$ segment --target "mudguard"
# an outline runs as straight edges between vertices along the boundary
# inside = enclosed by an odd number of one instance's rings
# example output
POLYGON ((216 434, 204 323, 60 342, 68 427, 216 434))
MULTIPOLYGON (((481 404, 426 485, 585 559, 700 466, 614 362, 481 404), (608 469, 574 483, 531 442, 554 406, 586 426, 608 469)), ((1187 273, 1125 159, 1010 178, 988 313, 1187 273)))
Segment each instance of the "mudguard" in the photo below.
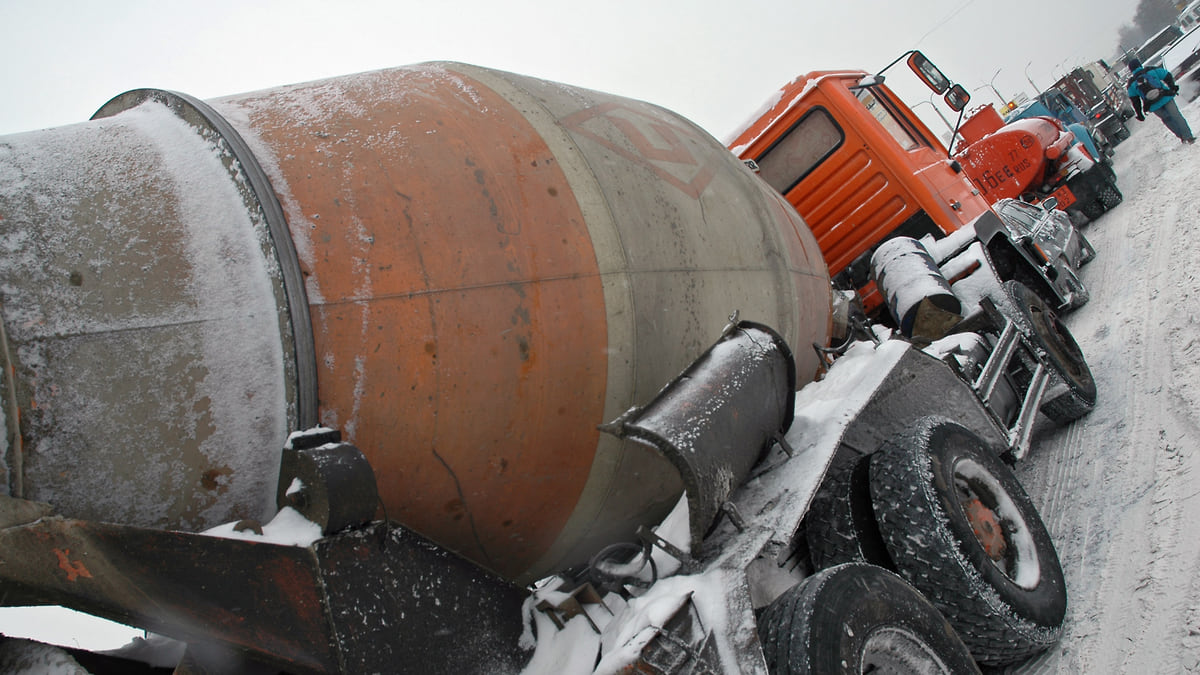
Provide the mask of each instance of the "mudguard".
POLYGON ((994 212, 987 212, 975 221, 977 238, 983 245, 992 266, 1002 280, 1017 279, 1030 286, 1049 304, 1061 310, 1076 306, 1073 294, 1084 290, 1075 275, 1061 256, 1049 261, 1039 256, 1035 244, 1014 234, 994 212))
POLYGON ((782 438, 793 420, 795 396, 795 369, 793 355, 783 338, 771 328, 747 321, 729 325, 719 340, 657 394, 645 407, 631 409, 600 429, 621 438, 629 438, 651 446, 667 457, 681 475, 688 498, 691 540, 697 548, 733 491, 743 483, 762 454, 782 438))

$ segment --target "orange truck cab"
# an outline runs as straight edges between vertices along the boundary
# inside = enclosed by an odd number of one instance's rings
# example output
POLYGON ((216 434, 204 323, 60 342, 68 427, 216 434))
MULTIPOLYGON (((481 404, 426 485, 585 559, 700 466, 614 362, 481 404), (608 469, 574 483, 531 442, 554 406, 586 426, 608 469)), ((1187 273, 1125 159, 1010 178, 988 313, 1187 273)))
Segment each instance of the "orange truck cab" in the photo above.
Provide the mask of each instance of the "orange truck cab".
MULTIPOLYGON (((883 77, 858 70, 810 72, 783 86, 776 101, 728 145, 743 161, 752 161, 763 179, 787 198, 813 230, 837 288, 858 291, 868 312, 875 312, 883 303, 870 278, 870 257, 880 243, 897 236, 942 238, 970 224, 990 251, 1007 258, 998 268, 1017 270, 1022 259, 1033 267, 1032 279, 1053 306, 1063 304, 1050 278, 1057 275, 1037 253, 1017 247, 1002 221, 937 137, 883 81, 883 77)), ((908 63, 915 73, 954 109, 961 112, 970 97, 960 85, 952 85, 920 52, 909 52, 908 63)))

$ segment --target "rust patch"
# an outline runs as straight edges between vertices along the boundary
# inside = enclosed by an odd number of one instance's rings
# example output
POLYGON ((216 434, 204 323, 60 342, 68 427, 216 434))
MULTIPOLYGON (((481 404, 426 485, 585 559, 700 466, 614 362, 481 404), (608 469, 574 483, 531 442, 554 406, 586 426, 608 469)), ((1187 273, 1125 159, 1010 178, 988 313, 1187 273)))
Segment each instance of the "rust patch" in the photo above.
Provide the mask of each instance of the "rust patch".
POLYGON ((68 581, 74 582, 80 577, 89 578, 93 578, 91 574, 82 561, 78 560, 72 561, 69 556, 71 549, 64 549, 57 548, 52 549, 58 560, 58 567, 66 572, 68 581))
POLYGON ((231 476, 233 472, 231 468, 226 466, 206 470, 201 476, 201 484, 207 491, 218 491, 223 492, 228 489, 227 483, 220 480, 224 477, 231 476))

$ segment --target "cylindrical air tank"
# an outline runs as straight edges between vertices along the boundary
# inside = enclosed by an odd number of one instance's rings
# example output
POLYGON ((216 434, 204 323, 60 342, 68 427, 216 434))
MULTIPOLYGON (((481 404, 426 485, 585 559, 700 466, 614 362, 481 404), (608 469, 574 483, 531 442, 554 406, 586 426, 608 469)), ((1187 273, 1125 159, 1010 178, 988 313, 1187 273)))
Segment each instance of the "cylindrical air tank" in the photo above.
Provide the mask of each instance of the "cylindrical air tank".
MULTIPOLYGON (((1065 131, 1057 121, 1046 117, 1031 117, 1013 121, 994 130, 962 147, 955 155, 968 176, 989 202, 994 203, 1003 198, 1017 198, 1024 193, 1036 191, 1058 169, 1057 161, 1066 153, 1073 141, 1073 136, 1065 131)), ((981 125, 974 127, 977 132, 987 127, 981 125)), ((973 120, 989 117, 978 114, 973 120)))
POLYGON ((801 382, 818 366, 809 344, 828 340, 831 295, 826 268, 811 234, 794 210, 708 134, 678 115, 647 103, 467 65, 436 63, 366 73, 207 101, 162 90, 136 90, 114 98, 87 123, 0 138, 0 295, 3 434, 1 477, 10 495, 52 503, 65 516, 192 531, 237 519, 271 517, 280 451, 290 430, 320 424, 336 427, 367 455, 377 475, 383 514, 511 580, 527 581, 586 559, 595 549, 661 517, 678 499, 681 481, 669 463, 646 447, 601 433, 597 426, 648 400, 717 338, 730 315, 770 325, 795 346, 801 382))

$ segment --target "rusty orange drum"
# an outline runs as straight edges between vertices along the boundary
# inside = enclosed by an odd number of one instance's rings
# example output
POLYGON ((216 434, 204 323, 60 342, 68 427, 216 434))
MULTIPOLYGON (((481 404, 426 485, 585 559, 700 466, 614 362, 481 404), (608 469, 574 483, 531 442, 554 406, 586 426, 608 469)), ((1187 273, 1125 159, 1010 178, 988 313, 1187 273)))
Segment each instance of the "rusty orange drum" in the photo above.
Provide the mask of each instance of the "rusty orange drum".
POLYGON ((289 430, 317 423, 339 428, 374 466, 384 514, 511 580, 527 581, 584 560, 600 543, 630 536, 637 525, 661 518, 678 498, 681 484, 671 465, 648 449, 599 433, 597 426, 646 401, 713 342, 732 313, 774 327, 794 346, 802 383, 817 370, 809 344, 828 340, 830 314, 829 276, 813 237, 795 211, 711 136, 678 115, 643 102, 463 64, 435 63, 360 74, 206 101, 156 89, 130 92, 110 101, 89 123, 0 139, 0 282, 4 329, 5 474, 10 494, 51 502, 67 515, 159 527, 202 528, 235 518, 270 516, 279 451, 289 430))

